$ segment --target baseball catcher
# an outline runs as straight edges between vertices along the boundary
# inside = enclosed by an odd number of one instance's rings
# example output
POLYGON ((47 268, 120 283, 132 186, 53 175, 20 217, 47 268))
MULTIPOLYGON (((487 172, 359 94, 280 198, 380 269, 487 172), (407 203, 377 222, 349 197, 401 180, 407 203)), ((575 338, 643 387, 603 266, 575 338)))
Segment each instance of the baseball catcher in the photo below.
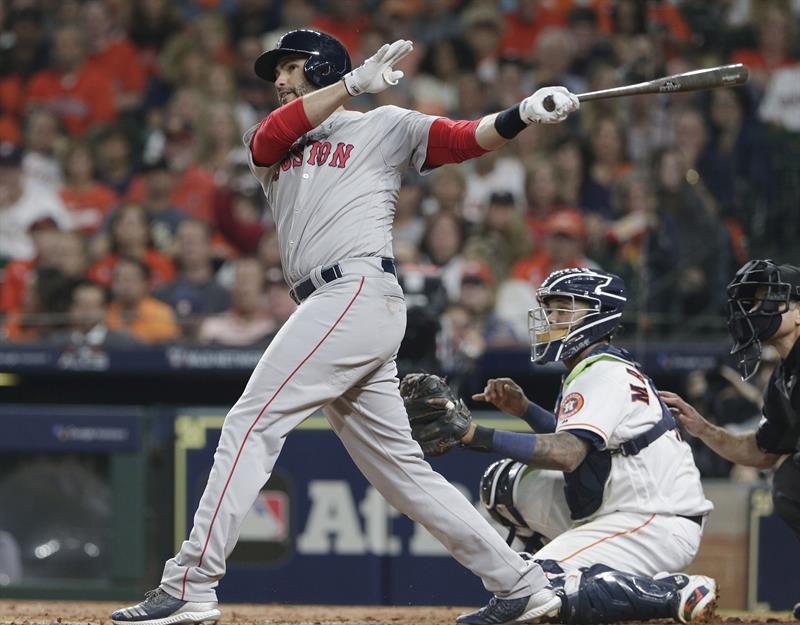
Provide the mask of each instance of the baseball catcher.
POLYGON ((534 432, 511 432, 484 427, 463 419, 462 403, 440 384, 422 387, 413 396, 419 406, 437 406, 438 414, 429 416, 426 424, 414 424, 416 414, 401 389, 412 424, 412 434, 424 448, 442 454, 457 444, 470 450, 496 453, 506 458, 489 466, 481 484, 481 502, 499 524, 510 529, 509 543, 518 537, 545 571, 561 599, 560 622, 581 625, 670 617, 682 622, 705 620, 714 614, 716 583, 709 576, 661 573, 681 570, 693 560, 711 504, 705 498, 689 447, 674 433, 676 423, 649 379, 629 353, 611 344, 611 337, 619 326, 627 296, 625 285, 619 277, 600 270, 583 268, 554 271, 542 284, 529 317, 534 363, 561 362, 568 368, 554 413, 530 401, 513 379, 489 379, 483 392, 473 396, 525 421, 534 432), (467 432, 457 439, 466 422, 467 432))

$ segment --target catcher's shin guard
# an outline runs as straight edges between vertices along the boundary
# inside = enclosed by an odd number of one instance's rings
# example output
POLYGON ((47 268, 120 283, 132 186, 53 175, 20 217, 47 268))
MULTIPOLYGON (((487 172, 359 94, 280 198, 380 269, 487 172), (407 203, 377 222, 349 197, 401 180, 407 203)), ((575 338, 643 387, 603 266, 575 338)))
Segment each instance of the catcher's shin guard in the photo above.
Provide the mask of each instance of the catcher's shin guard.
MULTIPOLYGON (((663 618, 674 618, 680 598, 681 580, 670 577, 659 580, 613 570, 606 566, 598 564, 578 571, 570 571, 555 579, 551 578, 551 583, 563 600, 558 620, 566 625, 595 625, 636 620, 636 621, 663 618)), ((545 567, 546 561, 540 564, 545 567)))

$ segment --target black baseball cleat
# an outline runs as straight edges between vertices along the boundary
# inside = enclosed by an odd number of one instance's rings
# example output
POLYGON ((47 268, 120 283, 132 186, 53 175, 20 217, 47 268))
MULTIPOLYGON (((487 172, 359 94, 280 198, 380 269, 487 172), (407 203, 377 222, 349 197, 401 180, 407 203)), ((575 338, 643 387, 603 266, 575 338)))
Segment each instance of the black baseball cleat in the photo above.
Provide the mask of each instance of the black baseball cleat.
POLYGON ((561 606, 561 599, 555 594, 551 588, 547 587, 531 595, 515 599, 504 599, 493 596, 485 607, 477 611, 459 616, 456 622, 465 625, 508 625, 534 622, 543 617, 556 615, 561 606))
POLYGON ((116 625, 158 625, 191 624, 211 625, 219 619, 221 614, 217 607, 217 602, 196 602, 186 601, 173 597, 159 587, 145 593, 145 600, 136 605, 117 610, 111 614, 112 623, 116 625))
POLYGON ((793 611, 793 615, 795 619, 800 620, 800 602, 799 602, 794 606, 793 611))

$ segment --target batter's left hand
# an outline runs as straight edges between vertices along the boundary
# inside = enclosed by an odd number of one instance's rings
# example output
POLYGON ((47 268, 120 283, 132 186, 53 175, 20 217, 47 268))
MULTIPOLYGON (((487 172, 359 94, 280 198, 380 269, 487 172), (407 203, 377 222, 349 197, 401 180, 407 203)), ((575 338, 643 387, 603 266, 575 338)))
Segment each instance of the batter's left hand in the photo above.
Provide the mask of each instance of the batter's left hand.
POLYGON ((558 86, 556 87, 545 87, 538 90, 533 94, 522 101, 519 106, 521 119, 527 124, 536 123, 552 124, 561 122, 571 113, 579 109, 580 103, 577 96, 568 91, 565 87, 558 86), (544 105, 544 101, 548 96, 553 99, 554 109, 548 112, 544 105))
POLYGON ((393 66, 413 51, 413 42, 406 40, 398 40, 391 44, 385 44, 371 57, 365 60, 363 64, 346 75, 343 79, 346 89, 351 96, 356 96, 362 93, 378 93, 385 90, 390 86, 396 85, 404 75, 402 71, 394 70, 393 66))

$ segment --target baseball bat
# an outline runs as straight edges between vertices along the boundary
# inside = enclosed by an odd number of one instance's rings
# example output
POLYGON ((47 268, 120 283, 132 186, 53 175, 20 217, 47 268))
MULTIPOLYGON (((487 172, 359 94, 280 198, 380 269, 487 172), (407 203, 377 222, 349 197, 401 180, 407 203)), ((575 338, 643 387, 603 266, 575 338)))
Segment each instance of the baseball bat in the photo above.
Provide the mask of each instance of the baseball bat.
MULTIPOLYGON (((682 73, 635 84, 578 94, 579 101, 585 101, 634 95, 647 94, 685 92, 723 87, 730 87, 743 84, 747 81, 749 74, 747 67, 742 64, 732 64, 682 73)), ((555 106, 552 96, 547 96, 542 103, 546 111, 553 111, 555 106)))

